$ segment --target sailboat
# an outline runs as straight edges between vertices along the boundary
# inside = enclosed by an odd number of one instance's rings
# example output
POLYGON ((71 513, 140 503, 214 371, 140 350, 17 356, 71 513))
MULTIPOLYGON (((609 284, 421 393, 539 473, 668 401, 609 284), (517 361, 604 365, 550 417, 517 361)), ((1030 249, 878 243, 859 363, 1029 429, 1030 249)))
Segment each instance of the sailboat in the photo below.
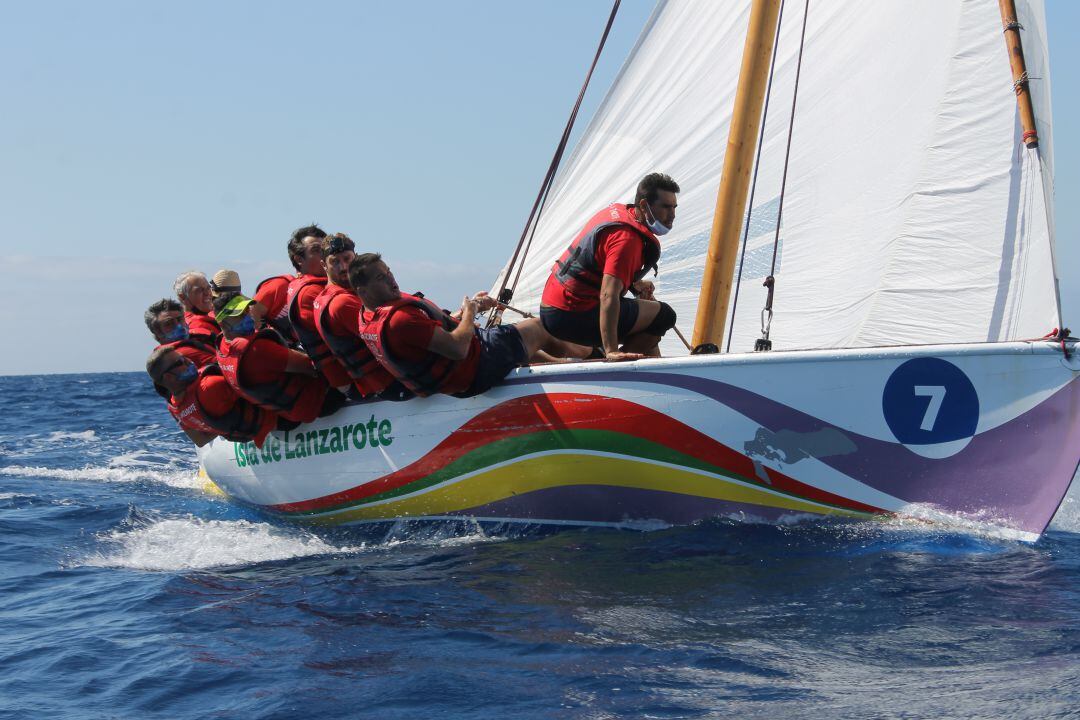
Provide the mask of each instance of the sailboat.
POLYGON ((593 213, 610 202, 629 199, 643 174, 663 170, 682 184, 676 226, 664 239, 656 294, 676 308, 682 325, 694 317, 694 346, 717 345, 719 353, 690 355, 675 336, 664 340, 662 358, 625 363, 591 362, 520 367, 483 396, 355 404, 293 431, 273 433, 263 447, 217 439, 199 451, 204 473, 229 497, 301 523, 344 524, 418 518, 655 528, 719 517, 779 523, 819 516, 865 517, 896 515, 970 524, 1027 541, 1039 538, 1064 497, 1080 460, 1080 358, 1062 323, 1054 257, 1052 144, 1048 58, 1043 7, 1034 0, 912 0, 866 3, 778 0, 660 1, 598 110, 552 184, 526 250, 506 265, 496 287, 514 286, 514 306, 534 309, 552 263, 593 213))

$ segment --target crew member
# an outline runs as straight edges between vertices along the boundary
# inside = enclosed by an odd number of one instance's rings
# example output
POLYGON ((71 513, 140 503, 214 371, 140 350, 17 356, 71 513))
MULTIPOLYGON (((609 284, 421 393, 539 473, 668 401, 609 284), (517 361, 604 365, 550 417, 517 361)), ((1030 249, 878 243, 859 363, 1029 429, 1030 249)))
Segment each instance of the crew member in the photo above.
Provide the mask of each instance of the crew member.
POLYGON ((668 304, 645 298, 652 296, 652 283, 643 279, 649 270, 656 270, 660 254, 659 236, 667 234, 674 222, 678 184, 666 174, 652 173, 640 180, 633 204, 613 203, 592 218, 553 267, 541 297, 540 318, 546 330, 553 336, 570 342, 601 347, 608 361, 628 360, 659 355, 659 340, 676 322, 675 312, 668 304), (637 299, 623 298, 627 290, 638 295, 637 299))
POLYGON ((163 298, 149 306, 144 313, 144 322, 160 346, 166 346, 178 352, 190 360, 199 368, 215 361, 216 353, 214 347, 190 336, 189 330, 184 318, 183 306, 174 299, 163 298))
POLYGON ((182 429, 197 446, 204 446, 217 435, 235 442, 255 441, 256 446, 261 447, 268 433, 274 429, 277 418, 274 413, 254 405, 238 395, 228 384, 218 366, 212 363, 198 370, 191 361, 167 346, 158 346, 149 356, 145 368, 156 385, 164 387, 168 392, 168 409, 182 429))
POLYGON ((308 422, 337 410, 344 402, 344 396, 327 385, 305 354, 289 348, 279 334, 271 328, 256 331, 255 321, 249 311, 254 301, 240 294, 224 294, 214 302, 224 338, 218 349, 218 362, 227 381, 241 396, 262 407, 277 412, 280 417, 295 423, 308 422))
MULTIPOLYGON (((266 323, 278 330, 290 345, 295 348, 298 344, 298 339, 291 326, 289 319, 288 288, 297 276, 284 274, 268 278, 258 283, 253 299, 266 309, 266 323)), ((316 223, 296 229, 291 235, 287 245, 287 250, 290 261, 299 276, 303 271, 305 257, 304 252, 305 242, 309 237, 318 242, 327 235, 316 223)))
POLYGON ((359 323, 362 303, 349 285, 348 268, 355 255, 355 245, 348 236, 340 233, 322 239, 322 258, 328 281, 325 288, 314 301, 313 305, 316 327, 323 342, 351 378, 356 393, 363 397, 378 396, 383 399, 400 400, 409 398, 413 395, 391 375, 375 358, 360 336, 359 323))
POLYGON ((482 393, 502 380, 513 368, 527 363, 529 358, 551 339, 537 318, 528 319, 514 325, 500 325, 486 330, 475 326, 475 313, 493 308, 498 304, 485 293, 478 293, 475 299, 464 298, 458 318, 451 316, 426 299, 402 293, 389 268, 377 253, 365 253, 354 258, 349 267, 349 281, 365 306, 360 321, 361 336, 373 354, 388 371, 415 394, 423 396, 440 393, 466 397, 482 393))
POLYGON ((209 283, 205 275, 197 271, 187 271, 179 275, 174 282, 174 292, 185 309, 185 319, 192 337, 215 346, 220 338, 220 329, 214 318, 213 309, 213 300, 209 283))
MULTIPOLYGON (((296 258, 298 275, 289 285, 287 293, 289 322, 301 345, 317 369, 332 387, 347 391, 352 385, 352 379, 346 369, 329 348, 317 329, 314 302, 327 286, 327 273, 323 260, 323 245, 327 239, 308 235, 301 240, 296 251, 290 245, 290 256, 296 258)), ((337 235, 332 237, 348 239, 345 235, 337 235)))

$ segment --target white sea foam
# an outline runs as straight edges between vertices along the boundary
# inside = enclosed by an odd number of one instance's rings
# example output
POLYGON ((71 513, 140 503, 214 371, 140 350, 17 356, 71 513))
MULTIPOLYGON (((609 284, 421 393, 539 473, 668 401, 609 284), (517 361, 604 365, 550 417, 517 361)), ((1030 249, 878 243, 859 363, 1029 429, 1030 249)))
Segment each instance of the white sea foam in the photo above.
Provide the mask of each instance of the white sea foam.
POLYGON ((37 466, 9 466, 0 468, 0 475, 23 477, 37 477, 63 480, 117 483, 156 482, 183 489, 202 489, 204 482, 194 470, 147 466, 141 467, 86 467, 79 469, 66 469, 37 466))
POLYGON ((56 442, 68 440, 93 441, 99 440, 94 430, 89 429, 81 432, 52 431, 46 439, 48 442, 56 442))
POLYGON ((354 553, 364 550, 363 546, 336 547, 309 533, 293 529, 283 530, 272 525, 241 520, 234 521, 204 520, 189 516, 182 518, 163 519, 138 528, 112 532, 100 538, 107 549, 84 560, 83 565, 157 571, 195 570, 226 566, 238 566, 303 557, 341 553, 354 553))
POLYGON ((0 501, 14 499, 18 498, 31 497, 31 496, 21 493, 0 493, 0 501))
POLYGON ((1063 532, 1080 533, 1080 487, 1074 477, 1074 484, 1062 503, 1050 525, 1050 529, 1063 532))

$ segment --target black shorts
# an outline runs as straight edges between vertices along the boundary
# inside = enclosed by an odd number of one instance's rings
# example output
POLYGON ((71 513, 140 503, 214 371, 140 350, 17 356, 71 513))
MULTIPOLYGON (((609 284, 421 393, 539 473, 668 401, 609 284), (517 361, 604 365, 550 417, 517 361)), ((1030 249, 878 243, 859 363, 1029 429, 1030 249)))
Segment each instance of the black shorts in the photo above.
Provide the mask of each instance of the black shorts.
MULTIPOLYGON (((540 319, 547 332, 558 339, 587 346, 598 347, 602 345, 600 330, 600 304, 589 310, 573 312, 546 306, 540 307, 540 319)), ((618 338, 620 342, 629 336, 638 318, 640 306, 636 300, 624 297, 620 299, 620 308, 617 328, 618 338)))
POLYGON ((500 382, 514 368, 527 363, 528 359, 523 341, 519 332, 513 325, 500 325, 489 329, 477 328, 476 334, 480 342, 480 355, 476 374, 468 390, 455 395, 459 397, 470 397, 484 392, 500 382))

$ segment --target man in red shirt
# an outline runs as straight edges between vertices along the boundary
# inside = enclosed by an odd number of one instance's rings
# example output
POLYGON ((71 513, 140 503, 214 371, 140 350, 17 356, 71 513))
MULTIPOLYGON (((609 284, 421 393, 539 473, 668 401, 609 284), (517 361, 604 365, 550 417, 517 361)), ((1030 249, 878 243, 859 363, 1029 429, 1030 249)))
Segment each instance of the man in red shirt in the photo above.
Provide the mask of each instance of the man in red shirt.
POLYGON ((212 364, 200 369, 179 353, 166 346, 158 346, 147 359, 146 369, 156 386, 163 387, 168 393, 169 410, 182 429, 197 446, 203 446, 219 435, 235 442, 254 441, 260 448, 268 433, 275 428, 276 415, 253 405, 237 394, 227 383, 218 367, 212 364))
POLYGON ((667 233, 673 225, 679 187, 673 179, 661 173, 651 173, 640 181, 633 204, 613 203, 593 217, 554 266, 542 294, 540 316, 544 328, 555 337, 569 342, 601 347, 608 361, 628 360, 659 355, 658 345, 663 335, 676 324, 676 315, 669 305, 651 299, 652 283, 643 279, 647 272, 656 269, 660 254, 659 236, 667 233), (639 297, 635 300, 622 297, 628 290, 639 297))
POLYGON ((159 345, 170 347, 189 359, 199 368, 215 361, 215 350, 213 346, 190 336, 189 330, 184 318, 183 306, 174 299, 163 298, 149 306, 144 315, 144 322, 159 345))
POLYGON ((349 286, 348 268, 355 256, 355 244, 346 234, 338 233, 322 239, 322 256, 328 282, 321 294, 316 297, 313 304, 316 328, 326 346, 350 377, 354 387, 352 394, 362 397, 378 396, 383 399, 396 400, 407 399, 413 395, 393 377, 374 357, 361 337, 359 327, 362 302, 349 286))
POLYGON ((344 391, 352 387, 352 379, 340 361, 336 358, 323 339, 316 326, 314 301, 324 290, 328 282, 322 248, 327 236, 319 230, 323 237, 308 235, 299 240, 296 245, 290 244, 290 255, 298 271, 297 277, 288 285, 287 302, 289 322, 301 345, 319 372, 331 386, 344 391))
POLYGON ((278 275, 263 280, 257 285, 253 299, 265 309, 264 316, 266 324, 275 328, 290 345, 296 347, 299 341, 289 321, 289 299, 288 288, 293 281, 312 268, 312 264, 321 264, 321 257, 311 257, 309 251, 313 243, 318 244, 327 234, 316 223, 296 229, 290 237, 287 247, 288 255, 297 275, 278 275))
POLYGON ((256 331, 255 322, 250 310, 253 300, 237 293, 228 293, 215 299, 215 307, 224 337, 219 346, 217 359, 226 380, 242 396, 251 402, 276 413, 285 420, 297 423, 308 422, 336 411, 345 401, 345 396, 328 386, 305 354, 289 348, 277 332, 271 328, 256 331))
POLYGON ((495 307, 497 303, 485 293, 478 293, 474 299, 465 298, 458 316, 451 316, 426 299, 402 293, 389 268, 375 252, 355 256, 349 267, 349 281, 365 306, 359 323, 361 336, 377 360, 408 389, 421 396, 439 393, 467 397, 481 393, 498 383, 514 368, 527 363, 529 358, 551 340, 537 318, 527 319, 515 325, 502 325, 487 329, 478 328, 474 322, 475 314, 495 307))
POLYGON ((209 282, 204 274, 197 271, 188 271, 179 275, 174 282, 174 292, 185 309, 185 318, 191 337, 215 346, 220 336, 220 329, 214 318, 213 309, 213 299, 209 282))

